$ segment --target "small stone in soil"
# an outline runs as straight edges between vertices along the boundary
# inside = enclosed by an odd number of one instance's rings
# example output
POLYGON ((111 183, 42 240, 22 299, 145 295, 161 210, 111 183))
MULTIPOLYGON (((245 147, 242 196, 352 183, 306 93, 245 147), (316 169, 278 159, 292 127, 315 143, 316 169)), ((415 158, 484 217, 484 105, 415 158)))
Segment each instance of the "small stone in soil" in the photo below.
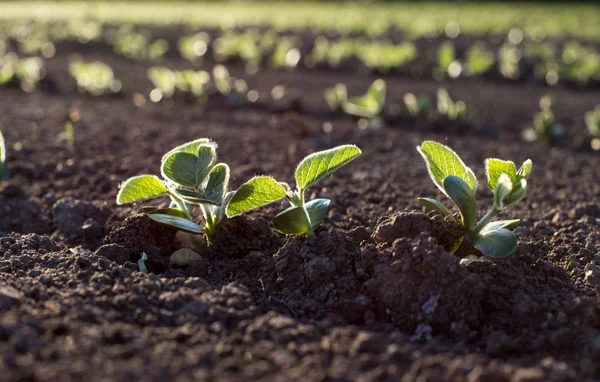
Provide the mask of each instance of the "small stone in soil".
POLYGON ((203 259, 199 254, 187 248, 183 248, 173 253, 170 257, 170 265, 178 267, 184 267, 194 262, 198 261, 202 261, 203 259))

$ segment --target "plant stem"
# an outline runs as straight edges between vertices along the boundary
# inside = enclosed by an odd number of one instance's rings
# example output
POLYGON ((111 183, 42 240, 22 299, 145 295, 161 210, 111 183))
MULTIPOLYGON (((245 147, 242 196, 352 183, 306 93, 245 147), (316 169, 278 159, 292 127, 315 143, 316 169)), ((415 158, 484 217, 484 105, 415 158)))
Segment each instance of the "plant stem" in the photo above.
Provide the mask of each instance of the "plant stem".
POLYGON ((484 216, 478 223, 474 229, 474 230, 469 233, 469 237, 472 239, 478 238, 481 231, 482 231, 484 227, 490 223, 502 210, 497 208, 494 205, 484 216))

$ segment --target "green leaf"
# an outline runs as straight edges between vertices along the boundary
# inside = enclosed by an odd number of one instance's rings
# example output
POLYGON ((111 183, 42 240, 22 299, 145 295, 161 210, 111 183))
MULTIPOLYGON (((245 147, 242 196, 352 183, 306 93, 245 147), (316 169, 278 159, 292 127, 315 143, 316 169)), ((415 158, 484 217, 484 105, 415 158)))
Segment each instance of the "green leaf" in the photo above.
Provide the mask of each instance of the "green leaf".
POLYGON ((130 178, 123 183, 117 196, 117 204, 121 205, 124 204, 137 202, 154 198, 168 193, 168 190, 159 178, 153 175, 142 175, 130 178))
POLYGON ((357 147, 353 145, 343 145, 335 148, 314 153, 308 156, 302 160, 296 169, 295 175, 297 184, 300 191, 305 190, 312 185, 351 161, 361 154, 361 150, 357 147))
POLYGON ((228 217, 233 217, 257 208, 264 206, 282 199, 286 197, 286 189, 272 177, 263 176, 259 176, 251 179, 240 187, 235 193, 228 206, 226 212, 228 217))
POLYGON ((216 149, 216 143, 212 142, 207 138, 199 138, 201 139, 194 140, 181 145, 174 148, 168 152, 163 156, 162 161, 163 162, 172 154, 176 152, 182 152, 197 155, 198 153, 198 149, 200 145, 205 145, 209 144, 214 146, 216 149))
POLYGON ((448 176, 452 175, 462 179, 474 192, 477 188, 477 181, 473 172, 469 167, 467 167, 456 153, 448 147, 439 143, 432 141, 426 141, 416 148, 424 159, 426 163, 430 176, 432 180, 442 192, 446 193, 443 185, 444 179, 448 176))
POLYGON ((145 213, 149 215, 156 214, 162 214, 179 217, 182 218, 187 219, 185 212, 177 208, 158 208, 158 209, 151 207, 143 209, 145 213))
POLYGON ((468 233, 475 228, 476 211, 476 207, 474 195, 474 192, 466 182, 457 176, 450 175, 444 179, 443 186, 446 194, 451 198, 458 208, 462 218, 462 222, 468 233))
POLYGON ((508 176, 511 183, 514 184, 518 182, 516 168, 514 162, 510 161, 506 161, 499 159, 494 158, 490 158, 485 160, 485 164, 486 174, 488 181, 489 186, 491 190, 495 190, 499 178, 502 174, 506 174, 508 176))
POLYGON ((512 220, 500 220, 491 222, 484 227, 483 226, 482 232, 496 230, 504 228, 505 229, 513 229, 519 225, 520 223, 520 219, 514 219, 512 220))
POLYGON ((513 185, 513 189, 510 195, 504 199, 504 204, 507 206, 516 203, 521 200, 526 196, 527 186, 527 180, 523 178, 518 181, 516 185, 513 185))
POLYGON ((529 176, 531 172, 532 168, 532 161, 531 159, 527 159, 522 165, 520 169, 517 171, 517 175, 519 178, 523 178, 527 179, 529 176))
POLYGON ((179 217, 166 214, 151 214, 148 215, 150 219, 160 224, 164 225, 169 226, 178 230, 194 234, 200 234, 204 233, 204 229, 199 225, 191 221, 184 218, 179 217))
POLYGON ((511 255, 517 249, 517 238, 515 234, 507 229, 502 228, 500 229, 482 231, 481 235, 473 243, 474 247, 481 251, 486 256, 492 258, 503 258, 511 255))
POLYGON ((494 203, 495 207, 501 210, 505 208, 504 201, 509 196, 512 191, 513 187, 513 183, 509 177, 506 173, 501 173, 499 177, 496 182, 494 192, 494 203))
POLYGON ((313 230, 320 225, 326 215, 331 201, 327 199, 315 199, 305 203, 305 207, 309 215, 311 224, 313 230))
POLYGON ((183 152, 174 152, 164 160, 161 170, 163 176, 176 184, 194 188, 198 186, 196 167, 198 157, 194 154, 183 152))
POLYGON ((212 167, 216 160, 216 147, 213 145, 200 145, 198 148, 198 156, 196 164, 196 182, 197 182, 195 187, 199 187, 200 185, 209 173, 211 171, 212 167))
POLYGON ((5 141, 1 131, 0 132, 0 181, 4 180, 5 179, 6 171, 5 172, 6 164, 6 152, 5 141))
POLYGON ((452 211, 450 210, 444 205, 438 201, 433 199, 427 198, 417 198, 417 200, 420 204, 426 208, 437 212, 445 218, 446 217, 452 217, 452 211))
POLYGON ((280 232, 286 234, 309 234, 311 231, 311 224, 303 207, 291 207, 276 215, 273 221, 274 227, 280 232))
POLYGON ((202 192, 186 189, 174 189, 172 192, 179 198, 186 203, 195 205, 204 204, 221 205, 222 197, 213 196, 214 200, 210 198, 202 192))
POLYGON ((221 163, 214 166, 211 171, 209 175, 207 184, 204 190, 203 194, 206 199, 215 201, 217 205, 223 205, 223 198, 227 190, 230 174, 230 170, 228 165, 224 163, 221 163))

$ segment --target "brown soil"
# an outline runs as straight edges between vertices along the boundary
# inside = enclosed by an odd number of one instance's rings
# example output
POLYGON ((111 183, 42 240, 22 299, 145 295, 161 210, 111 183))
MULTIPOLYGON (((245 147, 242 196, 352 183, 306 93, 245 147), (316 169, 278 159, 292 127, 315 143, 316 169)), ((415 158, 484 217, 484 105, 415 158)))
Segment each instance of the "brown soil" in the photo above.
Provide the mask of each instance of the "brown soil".
MULTIPOLYGON (((57 89, 26 94, 15 88, 0 89, 0 127, 8 144, 10 179, 0 185, 0 358, 3 371, 0 380, 22 381, 81 380, 358 381, 592 381, 600 379, 600 157, 589 149, 582 116, 600 100, 599 90, 498 83, 480 79, 444 82, 387 76, 390 105, 399 105, 405 91, 433 94, 440 85, 468 104, 470 128, 462 131, 434 129, 405 117, 392 119, 380 130, 359 130, 353 120, 330 117, 321 92, 336 82, 346 82, 352 95, 364 90, 375 77, 319 69, 290 72, 265 69, 250 77, 239 64, 229 69, 264 94, 280 83, 299 92, 301 104, 235 108, 186 103, 133 105, 133 93, 149 94, 151 86, 144 73, 150 64, 123 60, 106 50, 85 49, 85 59, 101 59, 111 65, 124 85, 122 97, 89 98, 71 92, 66 62, 77 47, 59 46, 57 55, 45 63, 57 89), (173 230, 152 224, 141 212, 141 205, 116 207, 115 198, 119 183, 132 175, 157 172, 162 153, 176 145, 201 136, 218 141, 220 159, 231 166, 234 187, 256 174, 268 174, 290 182, 295 164, 307 153, 345 143, 357 143, 365 154, 308 193, 332 199, 330 212, 314 238, 282 237, 268 223, 282 205, 274 205, 227 222, 211 247, 201 242, 198 251, 204 259, 181 269, 169 266, 169 255, 179 247, 173 230), (516 231, 520 246, 511 258, 495 261, 483 259, 464 267, 449 251, 457 234, 455 228, 424 212, 415 201, 418 196, 440 198, 415 147, 426 138, 446 142, 458 152, 482 182, 478 195, 479 217, 492 200, 484 183, 483 159, 493 157, 535 162, 528 197, 503 215, 523 219, 516 231), (531 121, 541 94, 553 95, 555 114, 567 132, 559 146, 522 143, 519 134, 531 121), (81 117, 75 125, 76 144, 72 151, 57 139, 70 111, 81 117), (139 273, 137 263, 145 251, 150 274, 139 273), (330 133, 322 128, 325 121, 333 124, 330 133)), ((187 67, 179 58, 170 55, 163 64, 174 68, 187 67)))

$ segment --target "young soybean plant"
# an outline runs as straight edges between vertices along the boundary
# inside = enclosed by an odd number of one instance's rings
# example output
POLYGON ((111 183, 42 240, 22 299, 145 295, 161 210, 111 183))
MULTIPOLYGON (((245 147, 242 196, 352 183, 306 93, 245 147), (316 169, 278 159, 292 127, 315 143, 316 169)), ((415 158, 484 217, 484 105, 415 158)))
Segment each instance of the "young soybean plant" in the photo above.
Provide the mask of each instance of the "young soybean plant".
POLYGON ((339 83, 334 86, 330 88, 327 88, 324 92, 324 97, 331 110, 336 113, 342 113, 348 100, 347 97, 347 90, 346 85, 342 83, 339 83))
MULTIPOLYGON (((460 213, 464 234, 456 248, 466 240, 485 255, 491 258, 503 258, 512 254, 517 246, 517 237, 508 229, 516 227, 520 223, 520 219, 492 221, 498 214, 525 197, 527 189, 527 180, 532 168, 532 161, 527 159, 518 171, 513 162, 492 158, 485 160, 486 174, 489 186, 494 194, 494 202, 491 208, 477 224, 476 221, 476 209, 475 192, 477 188, 477 181, 472 170, 466 166, 457 154, 448 147, 433 141, 426 141, 416 148, 425 160, 431 178, 438 188, 453 201, 460 213)), ((453 220, 452 212, 441 203, 433 199, 425 198, 417 198, 420 204, 439 213, 444 217, 453 220)))
POLYGON ((154 209, 146 211, 151 219, 159 223, 193 234, 205 234, 209 243, 213 240, 216 233, 225 218, 225 207, 234 193, 227 191, 230 170, 227 164, 223 163, 215 164, 217 145, 208 139, 202 138, 182 145, 175 148, 163 156, 161 164, 161 179, 153 175, 142 175, 130 178, 122 184, 116 200, 119 205, 153 199, 167 194, 172 200, 170 208, 154 209), (192 212, 195 207, 199 207, 204 217, 204 224, 200 226, 194 222, 192 212))
POLYGON ((306 202, 304 192, 319 181, 348 163, 360 155, 361 151, 358 147, 351 145, 343 145, 335 148, 314 153, 301 160, 295 171, 296 189, 292 190, 287 183, 277 181, 271 177, 265 176, 256 176, 244 184, 236 191, 227 208, 227 216, 232 217, 286 198, 290 201, 291 206, 275 216, 272 223, 279 232, 286 234, 301 234, 313 236, 316 228, 323 220, 327 212, 330 203, 329 199, 316 199, 306 202))
POLYGON ((377 128, 382 126, 385 109, 386 91, 386 83, 381 79, 379 79, 374 81, 365 94, 358 97, 351 98, 344 104, 344 109, 348 114, 359 117, 368 119, 368 126, 377 128))

